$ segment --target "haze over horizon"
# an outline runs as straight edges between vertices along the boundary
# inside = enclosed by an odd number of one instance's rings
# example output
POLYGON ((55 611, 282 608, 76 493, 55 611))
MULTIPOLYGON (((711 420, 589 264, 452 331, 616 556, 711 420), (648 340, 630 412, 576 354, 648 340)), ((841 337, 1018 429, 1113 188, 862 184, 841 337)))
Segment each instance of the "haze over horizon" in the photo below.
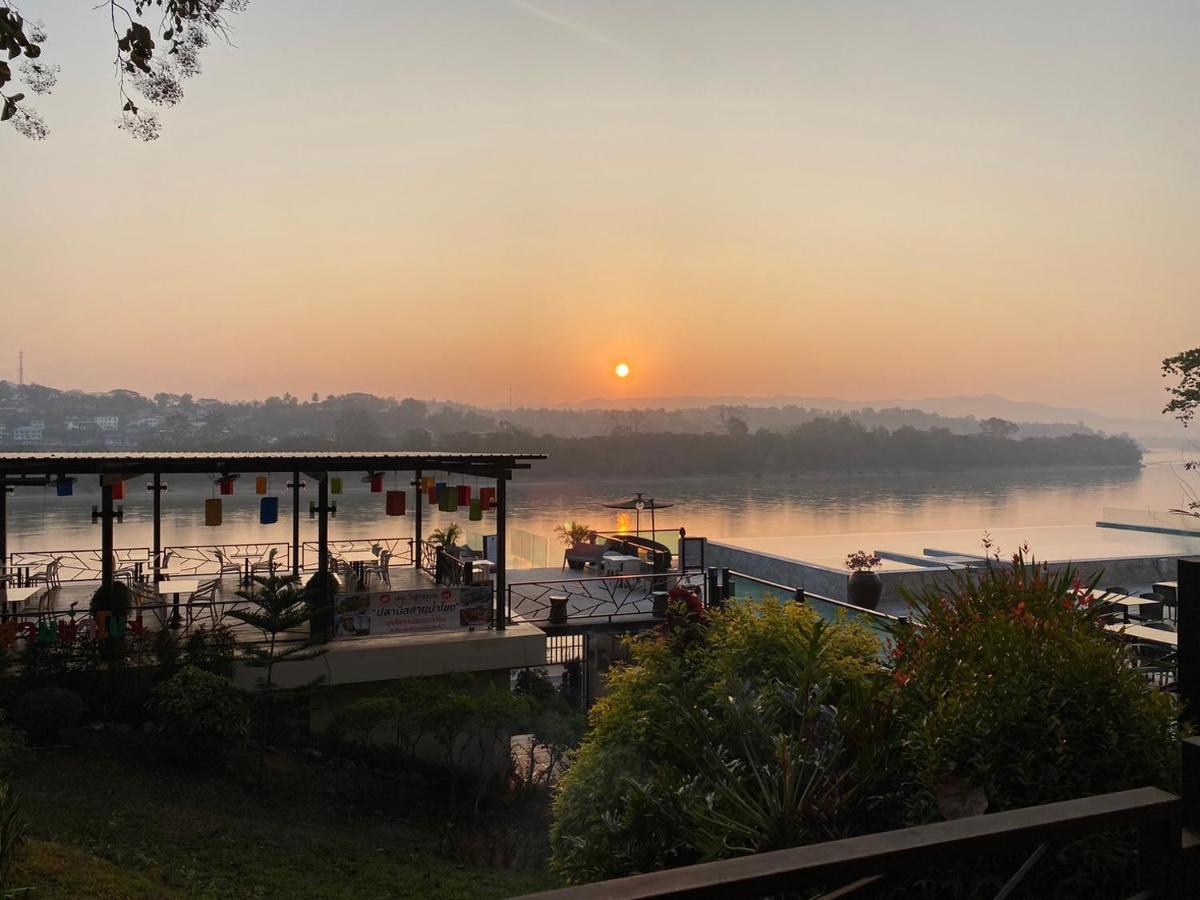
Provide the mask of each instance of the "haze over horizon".
POLYGON ((1199 6, 1187 2, 966 5, 949 3, 583 2, 576 0, 458 0, 435 5, 363 1, 336 18, 309 0, 256 4, 233 20, 233 47, 212 47, 156 143, 141 146, 114 129, 109 21, 97 11, 26 2, 50 33, 45 52, 64 67, 57 89, 37 104, 53 131, 43 144, 0 133, 1 183, 11 226, 0 251, 10 325, 0 343, 0 375, 14 380, 17 350, 26 351, 26 379, 54 386, 184 392, 227 399, 356 391, 497 405, 544 405, 601 397, 727 396, 934 397, 989 394, 1153 420, 1164 405, 1161 358, 1196 344, 1200 260, 1192 247, 1200 222, 1199 6))

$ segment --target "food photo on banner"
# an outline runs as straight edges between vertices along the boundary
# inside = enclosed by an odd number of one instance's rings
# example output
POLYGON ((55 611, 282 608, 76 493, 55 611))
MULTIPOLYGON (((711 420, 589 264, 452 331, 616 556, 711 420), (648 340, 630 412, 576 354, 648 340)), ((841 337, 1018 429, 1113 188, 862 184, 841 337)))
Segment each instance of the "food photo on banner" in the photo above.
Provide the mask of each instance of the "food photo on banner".
POLYGON ((393 635, 433 631, 446 631, 489 626, 491 619, 492 589, 490 585, 439 587, 419 590, 351 593, 337 597, 335 605, 336 638, 346 638, 393 635))

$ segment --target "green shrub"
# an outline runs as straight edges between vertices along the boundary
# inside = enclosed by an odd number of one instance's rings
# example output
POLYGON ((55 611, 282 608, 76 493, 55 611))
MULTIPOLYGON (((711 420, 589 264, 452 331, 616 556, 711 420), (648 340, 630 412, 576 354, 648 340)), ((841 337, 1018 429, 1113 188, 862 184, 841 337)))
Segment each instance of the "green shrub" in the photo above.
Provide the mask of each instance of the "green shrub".
POLYGON ((162 737, 172 744, 175 752, 188 761, 221 765, 228 759, 230 751, 245 739, 248 729, 248 713, 242 693, 231 681, 213 673, 189 665, 154 688, 149 711, 156 717, 162 737))
POLYGON ((183 655, 188 665, 225 678, 232 678, 233 674, 236 639, 231 629, 226 626, 218 626, 210 630, 203 627, 189 633, 183 648, 183 655))
MULTIPOLYGON (((908 596, 914 616, 925 624, 894 627, 894 676, 898 685, 896 710, 901 766, 907 777, 904 801, 907 823, 916 824, 985 811, 993 812, 1149 785, 1178 788, 1181 730, 1175 698, 1159 691, 1129 663, 1122 645, 1103 632, 1103 606, 1094 602, 1093 585, 1080 585, 1071 571, 1054 574, 1019 553, 1008 566, 995 559, 984 569, 908 596)), ((1120 865, 1122 854, 1094 851, 1074 856, 1075 875, 1093 879, 1083 893, 1100 896, 1105 865, 1120 865)))
POLYGON ((880 764, 874 710, 891 686, 879 662, 879 642, 865 628, 843 622, 828 624, 809 608, 769 599, 762 604, 732 603, 727 610, 687 618, 689 624, 632 640, 632 664, 610 672, 609 692, 592 711, 590 730, 563 779, 556 798, 552 842, 552 868, 574 883, 830 838, 867 829, 873 804, 867 790, 880 764))
POLYGON ((27 823, 21 811, 19 799, 11 793, 7 782, 0 782, 0 896, 7 896, 13 864, 17 853, 27 840, 27 823))
POLYGON ((43 687, 24 694, 15 701, 11 710, 12 721, 25 731, 32 743, 45 745, 56 743, 64 733, 79 726, 85 713, 85 703, 75 691, 59 687, 43 687))
POLYGON ((90 611, 94 615, 100 612, 108 612, 113 618, 126 619, 132 603, 132 595, 128 587, 120 582, 114 582, 110 587, 101 586, 93 593, 90 603, 90 611))
POLYGON ((1122 645, 1103 632, 1101 606, 1092 602, 1087 586, 1077 585, 1070 570, 1055 575, 1019 556, 1013 566, 993 564, 978 574, 962 574, 951 583, 909 595, 913 613, 926 627, 895 627, 894 676, 901 685, 897 706, 907 768, 917 790, 911 799, 913 821, 935 817, 938 791, 947 777, 964 779, 984 790, 990 812, 1152 784, 1172 789, 1178 782, 1180 728, 1174 698, 1160 691, 1128 664, 1122 645))

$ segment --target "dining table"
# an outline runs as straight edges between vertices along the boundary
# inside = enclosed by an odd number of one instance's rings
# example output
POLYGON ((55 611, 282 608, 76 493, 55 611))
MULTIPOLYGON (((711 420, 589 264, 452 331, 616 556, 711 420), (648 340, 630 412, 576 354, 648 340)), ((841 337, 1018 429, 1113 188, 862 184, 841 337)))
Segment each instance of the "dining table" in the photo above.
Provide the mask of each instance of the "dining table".
POLYGON ((6 587, 0 588, 0 601, 4 605, 0 614, 6 619, 15 614, 18 606, 25 603, 38 593, 39 587, 6 587))
POLYGON ((340 559, 351 566, 355 574, 358 590, 366 587, 366 571, 369 566, 379 562, 379 555, 369 550, 351 551, 339 554, 340 559))
POLYGON ((182 622, 179 608, 181 595, 192 595, 199 589, 200 583, 199 579, 184 577, 170 579, 159 582, 156 587, 159 596, 169 596, 173 598, 172 611, 170 623, 171 628, 178 628, 182 622))

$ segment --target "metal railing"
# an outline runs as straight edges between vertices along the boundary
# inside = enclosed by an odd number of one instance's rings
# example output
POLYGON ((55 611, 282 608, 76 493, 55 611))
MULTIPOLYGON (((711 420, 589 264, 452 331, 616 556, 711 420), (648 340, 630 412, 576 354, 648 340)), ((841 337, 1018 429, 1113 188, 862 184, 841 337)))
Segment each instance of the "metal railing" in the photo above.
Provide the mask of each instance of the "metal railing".
POLYGON ((564 597, 565 620, 612 621, 616 619, 636 617, 654 618, 654 592, 668 592, 675 586, 700 587, 699 576, 692 573, 669 572, 572 578, 510 583, 507 587, 507 609, 510 620, 515 615, 532 622, 553 622, 560 613, 552 611, 551 597, 564 597))
MULTIPOLYGON (((377 537, 334 540, 328 541, 329 551, 335 555, 358 552, 373 551, 378 547, 391 553, 391 565, 410 565, 414 562, 413 551, 414 539, 403 537, 377 537)), ((317 569, 319 561, 318 551, 319 543, 315 541, 306 541, 301 544, 301 570, 317 569)))
POLYGON ((737 598, 736 581, 748 582, 778 592, 780 600, 792 599, 800 603, 821 603, 842 610, 851 615, 868 617, 882 623, 886 622, 897 623, 910 621, 907 617, 901 617, 855 605, 847 602, 828 597, 732 570, 721 569, 716 571, 728 574, 728 580, 719 586, 722 600, 737 598), (725 583, 730 587, 728 591, 724 590, 725 583))
MULTIPOLYGON (((32 574, 43 570, 56 559, 61 560, 58 575, 59 581, 68 582, 100 580, 103 556, 99 548, 72 550, 20 551, 10 553, 8 571, 32 574)), ((117 570, 140 562, 149 569, 150 549, 145 547, 114 548, 117 570)))
POLYGON ((274 563, 277 570, 290 570, 291 546, 286 542, 257 542, 213 545, 171 545, 163 548, 164 554, 170 553, 168 569, 173 576, 195 577, 221 574, 222 565, 216 554, 218 550, 229 562, 239 565, 245 575, 249 574, 251 567, 256 563, 266 563, 271 557, 271 551, 275 550, 274 563))
POLYGON ((1057 849, 1090 835, 1132 829, 1137 831, 1139 897, 1167 898, 1183 896, 1181 802, 1177 796, 1155 788, 1143 788, 862 836, 621 878, 532 895, 542 900, 664 900, 668 898, 752 898, 820 891, 827 897, 857 896, 935 870, 949 863, 1003 857, 1023 858, 996 897, 1012 897, 1033 874, 1044 889, 1052 875, 1047 870, 1057 849))

